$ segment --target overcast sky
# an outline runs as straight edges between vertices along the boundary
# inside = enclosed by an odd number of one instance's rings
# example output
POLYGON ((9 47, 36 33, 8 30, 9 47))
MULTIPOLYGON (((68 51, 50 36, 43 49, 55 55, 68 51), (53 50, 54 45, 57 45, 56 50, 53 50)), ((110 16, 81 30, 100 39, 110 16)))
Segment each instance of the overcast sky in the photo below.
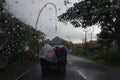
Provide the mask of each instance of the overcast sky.
MULTIPOLYGON (((59 36, 64 39, 69 40, 75 43, 78 43, 83 41, 85 36, 85 33, 83 29, 81 28, 74 28, 71 24, 67 23, 69 24, 64 24, 60 22, 57 21, 57 26, 58 30, 56 32, 55 27, 55 19, 56 19, 55 15, 56 15, 54 6, 49 4, 45 7, 40 15, 37 27, 37 29, 45 33, 47 37, 48 38, 52 39, 53 38, 56 36, 59 36)), ((6 0, 5 8, 11 13, 22 21, 26 23, 26 24, 33 25, 31 26, 35 27, 36 20, 39 12, 41 9, 46 3, 51 2, 55 4, 57 8, 57 16, 61 15, 62 13, 66 11, 67 8, 68 7, 72 6, 72 4, 67 5, 67 7, 64 4, 64 0, 6 0)), ((100 28, 99 30, 98 27, 95 26, 94 28, 93 39, 96 39, 96 34, 100 32, 100 28)), ((90 40, 90 31, 91 30, 87 29, 88 33, 87 34, 87 40, 90 40)), ((70 0, 70 2, 74 3, 79 1, 81 0, 70 0)))

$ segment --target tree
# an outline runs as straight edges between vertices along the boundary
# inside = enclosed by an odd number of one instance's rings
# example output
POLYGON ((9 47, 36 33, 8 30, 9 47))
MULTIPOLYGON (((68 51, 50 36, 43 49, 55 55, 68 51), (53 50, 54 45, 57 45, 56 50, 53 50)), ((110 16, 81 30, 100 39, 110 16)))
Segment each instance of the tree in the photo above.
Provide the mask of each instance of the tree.
POLYGON ((75 3, 73 7, 69 8, 66 13, 64 13, 58 17, 59 19, 59 21, 64 22, 71 22, 71 24, 72 24, 76 27, 82 27, 84 28, 89 27, 93 25, 98 25, 102 28, 105 28, 115 36, 114 39, 114 41, 115 39, 119 49, 119 53, 120 51, 120 13, 119 15, 120 11, 120 2, 119 4, 118 0, 85 0, 78 3, 75 3))
POLYGON ((3 4, 4 0, 0 0, 0 69, 4 68, 7 63, 8 65, 8 61, 9 62, 15 58, 16 58, 16 55, 18 56, 17 58, 20 57, 21 54, 24 55, 26 44, 27 42, 28 44, 28 46, 35 52, 33 53, 37 53, 39 51, 39 47, 40 43, 42 43, 43 42, 45 37, 44 33, 43 33, 40 31, 38 31, 31 26, 24 23, 8 12, 3 8, 3 4), (1 67, 2 66, 4 67, 1 67))
POLYGON ((103 47, 104 45, 106 53, 105 54, 105 60, 108 61, 108 57, 109 53, 108 55, 109 48, 111 47, 113 40, 114 42, 114 38, 113 34, 106 29, 102 29, 100 33, 96 36, 98 36, 98 41, 101 45, 102 44, 103 47))

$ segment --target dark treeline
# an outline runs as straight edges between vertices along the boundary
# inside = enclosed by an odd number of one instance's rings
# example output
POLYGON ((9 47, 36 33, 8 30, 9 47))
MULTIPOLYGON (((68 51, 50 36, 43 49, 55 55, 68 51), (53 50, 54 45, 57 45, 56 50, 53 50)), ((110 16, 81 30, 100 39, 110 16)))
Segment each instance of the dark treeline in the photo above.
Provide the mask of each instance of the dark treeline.
POLYGON ((4 68, 7 64, 12 63, 17 61, 22 62, 24 62, 26 58, 26 53, 25 55, 26 50, 24 49, 28 48, 28 50, 31 50, 34 54, 35 56, 39 51, 39 47, 42 42, 43 41, 44 41, 45 36, 43 32, 38 31, 31 26, 26 24, 18 19, 13 15, 8 12, 4 9, 3 5, 5 2, 4 0, 0 0, 0 67, 1 69, 4 68))

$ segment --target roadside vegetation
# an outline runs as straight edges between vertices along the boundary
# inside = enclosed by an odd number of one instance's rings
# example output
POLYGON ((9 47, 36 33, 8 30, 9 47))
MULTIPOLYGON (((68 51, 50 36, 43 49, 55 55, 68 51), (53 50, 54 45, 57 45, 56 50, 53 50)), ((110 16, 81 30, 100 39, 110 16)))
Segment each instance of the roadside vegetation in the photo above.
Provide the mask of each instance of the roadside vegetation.
POLYGON ((0 0, 0 71, 3 71, 11 65, 12 66, 20 65, 21 63, 21 65, 27 62, 35 60, 37 55, 38 55, 40 48, 40 44, 44 41, 45 37, 44 33, 41 32, 35 29, 31 26, 27 24, 26 24, 18 19, 13 15, 8 12, 4 9, 3 5, 5 2, 4 0, 0 0))
POLYGON ((102 63, 105 63, 110 64, 116 66, 120 66, 120 57, 118 56, 120 56, 117 45, 114 43, 113 43, 107 52, 106 54, 106 50, 107 49, 103 48, 100 50, 95 51, 97 50, 95 50, 94 49, 92 53, 88 51, 88 49, 83 48, 85 47, 79 48, 77 48, 75 53, 73 54, 75 55, 83 57, 89 59, 102 63))
MULTIPOLYGON (((92 49, 96 47, 90 46, 88 41, 88 44, 88 45, 79 49, 77 49, 76 54, 79 55, 83 55, 88 58, 94 60, 102 62, 106 62, 108 63, 115 64, 119 65, 120 63, 120 59, 119 61, 120 55, 120 13, 120 1, 116 0, 83 0, 79 2, 74 4, 73 6, 66 10, 67 11, 58 17, 61 22, 65 23, 70 22, 75 28, 80 27, 84 28, 91 27, 94 25, 99 26, 101 28, 101 32, 96 36, 98 36, 98 40, 96 41, 100 44, 99 45, 100 48, 96 50, 97 49, 92 49)), ((85 43, 82 45, 86 45, 86 41, 85 43)))

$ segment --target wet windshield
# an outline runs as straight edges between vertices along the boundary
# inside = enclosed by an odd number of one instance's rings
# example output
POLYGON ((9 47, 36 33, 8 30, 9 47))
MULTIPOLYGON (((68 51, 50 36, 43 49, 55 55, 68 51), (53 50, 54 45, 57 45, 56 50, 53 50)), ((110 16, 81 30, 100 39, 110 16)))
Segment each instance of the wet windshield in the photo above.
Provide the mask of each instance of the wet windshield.
POLYGON ((120 0, 0 0, 0 80, 120 80, 120 68, 119 70, 120 64, 120 0))

